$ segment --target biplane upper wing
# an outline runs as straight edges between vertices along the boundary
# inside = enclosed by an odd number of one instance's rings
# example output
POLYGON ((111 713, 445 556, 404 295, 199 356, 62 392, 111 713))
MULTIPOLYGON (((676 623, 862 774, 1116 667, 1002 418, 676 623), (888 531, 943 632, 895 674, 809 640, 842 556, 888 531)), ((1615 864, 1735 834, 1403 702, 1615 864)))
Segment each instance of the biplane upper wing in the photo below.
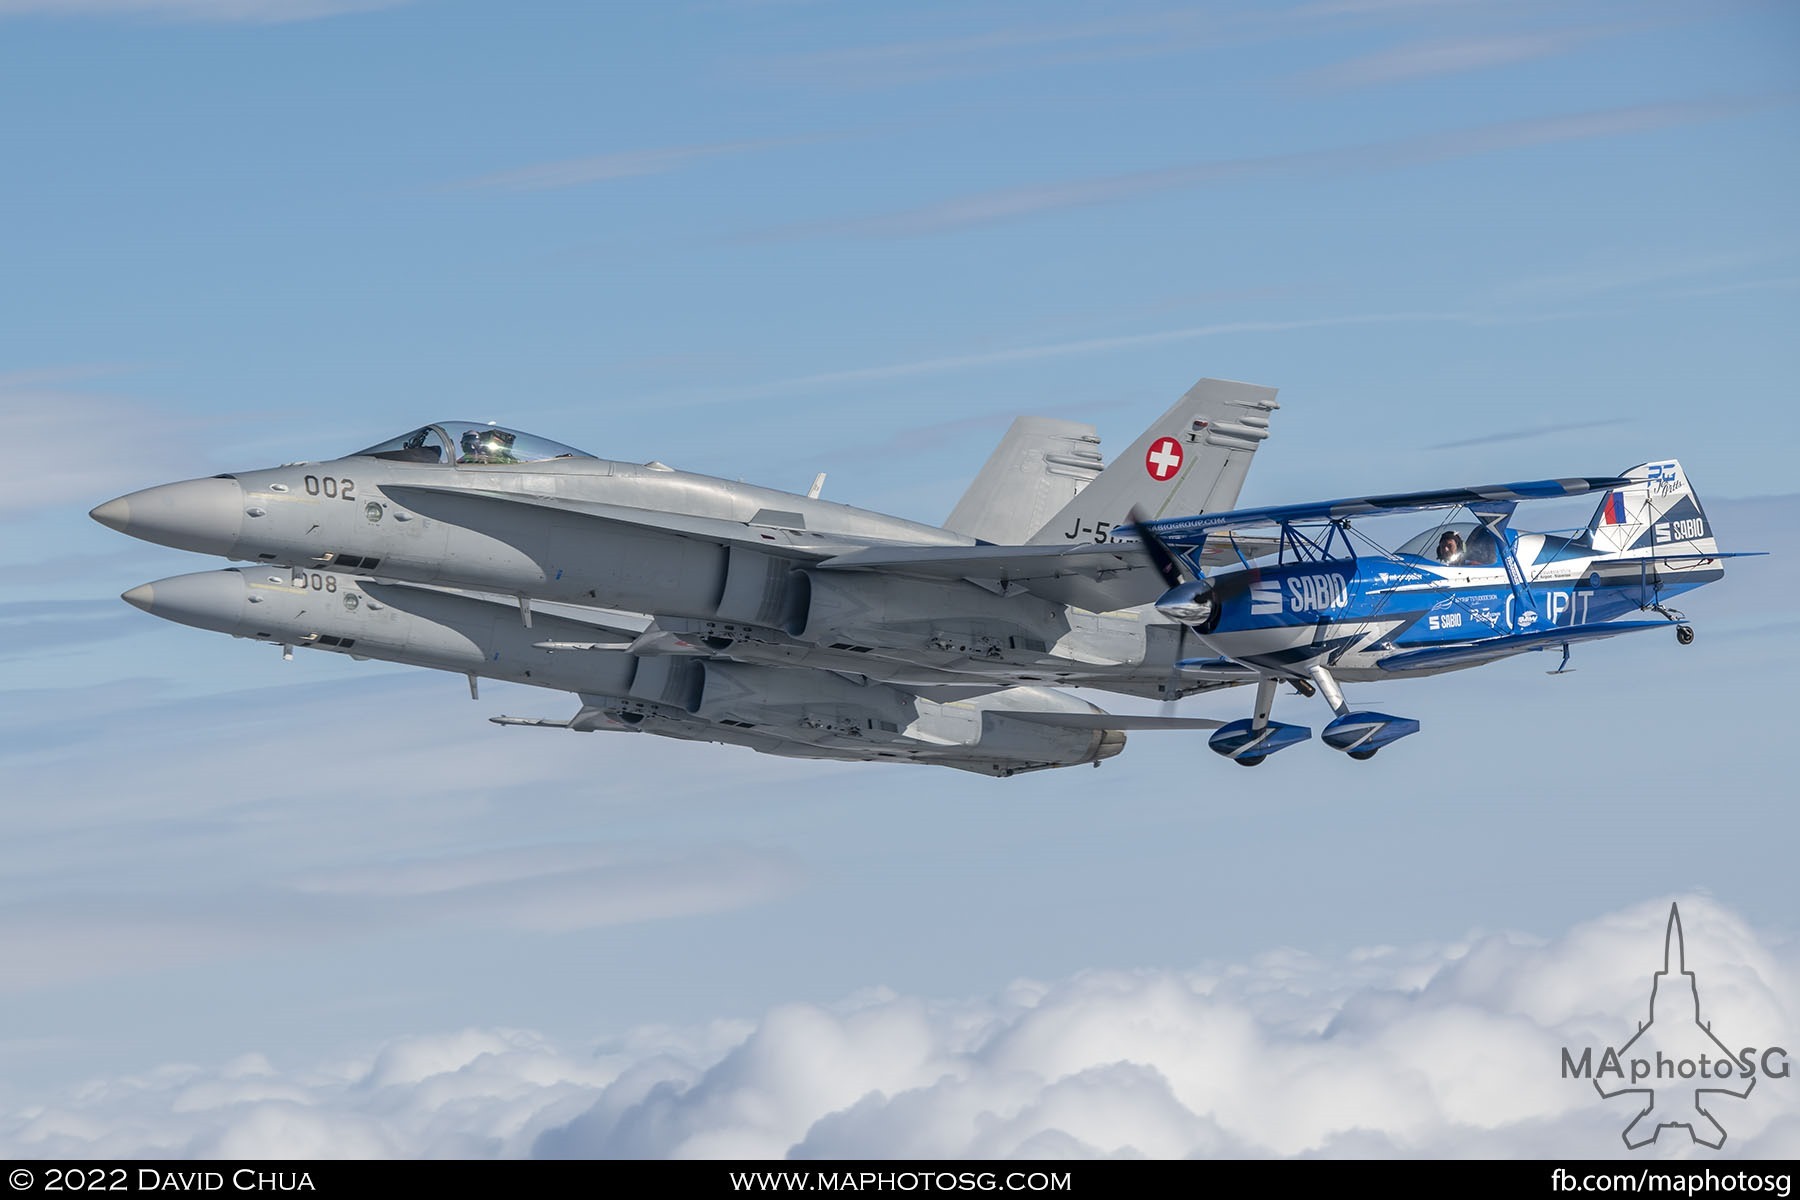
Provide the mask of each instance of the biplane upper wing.
MULTIPOLYGON (((1526 481, 1406 493, 1368 496, 1204 514, 1147 522, 1145 527, 1168 542, 1177 543, 1214 532, 1361 516, 1577 496, 1628 485, 1628 479, 1610 476, 1526 481)), ((1136 536, 1139 527, 1125 524, 1116 531, 1122 536, 1136 536)))

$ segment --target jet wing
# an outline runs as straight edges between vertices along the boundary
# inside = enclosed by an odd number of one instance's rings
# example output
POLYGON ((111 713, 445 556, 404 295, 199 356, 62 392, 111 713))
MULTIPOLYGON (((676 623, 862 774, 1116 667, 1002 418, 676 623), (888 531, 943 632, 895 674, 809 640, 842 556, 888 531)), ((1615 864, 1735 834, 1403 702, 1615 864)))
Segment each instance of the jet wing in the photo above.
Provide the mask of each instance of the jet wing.
POLYGON ((1670 622, 1658 620, 1598 623, 1570 628, 1554 628, 1484 639, 1459 645, 1425 648, 1393 654, 1381 660, 1378 666, 1385 671, 1406 671, 1420 668, 1478 664, 1524 652, 1550 649, 1577 642, 1597 640, 1633 631, 1670 628, 1670 622))
MULTIPOLYGON (((1071 604, 1094 611, 1107 611, 1149 603, 1167 590, 1150 558, 1137 542, 1084 543, 1072 546, 905 546, 813 531, 756 526, 722 519, 660 512, 598 502, 537 495, 412 484, 384 485, 383 492, 426 516, 454 522, 479 510, 490 514, 533 510, 563 512, 663 534, 750 548, 835 570, 867 570, 938 579, 962 579, 1002 592, 1015 587, 1056 603, 1071 604)), ((1273 549, 1275 541, 1237 537, 1206 548, 1200 557, 1203 563, 1229 563, 1273 549)))
MULTIPOLYGON (((820 569, 874 571, 932 579, 961 579, 1003 594, 1011 590, 1022 590, 1052 602, 1103 612, 1150 603, 1168 590, 1147 551, 1136 540, 1063 546, 871 547, 839 554, 818 564, 820 569)), ((1237 564, 1240 548, 1246 559, 1273 551, 1279 543, 1266 538, 1233 538, 1207 546, 1199 557, 1204 565, 1237 564)))
POLYGON ((666 535, 685 537, 726 545, 741 545, 777 555, 812 561, 869 544, 865 541, 806 531, 750 525, 746 523, 715 518, 661 512, 620 505, 547 496, 417 484, 386 484, 380 490, 424 515, 455 522, 457 511, 472 506, 489 512, 534 510, 564 512, 666 535))
MULTIPOLYGON (((1146 527, 1169 542, 1219 531, 1380 514, 1400 513, 1505 502, 1577 496, 1624 486, 1632 481, 1619 477, 1580 477, 1564 479, 1527 481, 1407 493, 1369 496, 1205 514, 1147 522, 1146 527)), ((1117 531, 1123 535, 1134 535, 1138 527, 1126 524, 1117 531)))

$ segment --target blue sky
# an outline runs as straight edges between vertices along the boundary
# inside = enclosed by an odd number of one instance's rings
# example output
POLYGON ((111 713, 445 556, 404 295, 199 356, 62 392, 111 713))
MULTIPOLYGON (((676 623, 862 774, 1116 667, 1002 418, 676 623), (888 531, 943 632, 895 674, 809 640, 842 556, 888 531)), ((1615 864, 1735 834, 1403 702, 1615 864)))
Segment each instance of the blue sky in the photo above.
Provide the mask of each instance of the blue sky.
MULTIPOLYGON (((217 1153, 237 1144, 143 1081, 181 1068, 299 1088, 302 1074, 427 1044, 456 1070, 555 1044, 566 1090, 539 1111, 544 1130, 577 1114, 665 1029, 700 1080, 734 1044, 791 1006, 1012 1001, 1016 980, 1076 981, 1093 971, 1268 970, 1270 953, 1314 956, 1324 1008, 1361 985, 1367 947, 1402 947, 1418 971, 1457 971, 1480 933, 1572 946, 1595 930, 1652 928, 1677 894, 1756 954, 1771 1033, 1795 1039, 1793 816, 1781 719, 1797 669, 1793 380, 1800 377, 1800 17, 1786 4, 1317 2, 1291 5, 726 3, 591 6, 330 0, 0 0, 0 414, 24 446, 1 483, 0 756, 11 784, 0 812, 0 1145, 43 1147, 29 1117, 95 1079, 158 1117, 156 1139, 66 1145, 217 1153), (1425 733, 1364 766, 1304 747, 1249 774, 1177 735, 1139 737, 1107 767, 992 781, 944 771, 786 764, 719 747, 495 730, 490 712, 565 715, 561 697, 494 687, 472 706, 459 679, 248 645, 155 621, 116 601, 128 586, 217 564, 123 539, 86 520, 93 503, 156 482, 348 452, 434 418, 496 420, 594 451, 802 490, 823 469, 829 498, 937 522, 1015 414, 1091 420, 1115 452, 1203 374, 1278 386, 1283 407, 1245 487, 1247 504, 1611 470, 1671 454, 1683 460, 1727 545, 1773 550, 1691 601, 1700 640, 1592 646, 1557 680, 1536 659, 1368 691, 1373 703, 1425 718, 1425 733)), ((1292 1152, 1339 1135, 1234 1129, 1229 1087, 1210 1116, 1167 1069, 1190 1118, 1222 1122, 1221 1142, 1177 1122, 1162 1146, 1292 1152)), ((228 1133, 274 1119, 253 1093, 213 1108, 228 1133)), ((1544 1143, 1460 1141, 1450 1118, 1438 1137, 1391 1144, 1440 1152, 1544 1143)), ((815 1145, 909 1146, 899 1117, 857 1141, 815 1145)), ((1183 705, 1189 715, 1239 716, 1232 692, 1183 705)), ((420 1152, 422 1135, 387 1132, 369 1152, 420 1152)), ((813 1126, 797 1118, 753 1146, 797 1145, 813 1126)), ((368 1116, 346 1111, 320 1137, 349 1136, 368 1116)), ((613 1134, 544 1144, 619 1150, 613 1134)), ((94 1128, 149 1129, 101 1108, 94 1128)))

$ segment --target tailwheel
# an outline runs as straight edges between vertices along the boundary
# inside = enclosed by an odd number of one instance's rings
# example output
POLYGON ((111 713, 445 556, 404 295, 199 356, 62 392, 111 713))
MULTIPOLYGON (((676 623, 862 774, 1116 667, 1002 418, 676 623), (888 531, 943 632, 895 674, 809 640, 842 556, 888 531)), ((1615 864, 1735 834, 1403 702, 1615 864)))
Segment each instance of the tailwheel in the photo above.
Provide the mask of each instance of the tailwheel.
POLYGON ((1360 761, 1365 761, 1374 757, 1377 752, 1376 748, 1366 750, 1357 750, 1347 752, 1349 758, 1360 761))
POLYGON ((1681 624, 1676 627, 1676 636, 1679 644, 1685 646, 1691 644, 1695 638, 1695 630, 1689 625, 1681 624))
POLYGON ((1255 755, 1251 756, 1240 757, 1232 759, 1236 764, 1246 767, 1252 767, 1260 764, 1265 761, 1266 755, 1255 755))

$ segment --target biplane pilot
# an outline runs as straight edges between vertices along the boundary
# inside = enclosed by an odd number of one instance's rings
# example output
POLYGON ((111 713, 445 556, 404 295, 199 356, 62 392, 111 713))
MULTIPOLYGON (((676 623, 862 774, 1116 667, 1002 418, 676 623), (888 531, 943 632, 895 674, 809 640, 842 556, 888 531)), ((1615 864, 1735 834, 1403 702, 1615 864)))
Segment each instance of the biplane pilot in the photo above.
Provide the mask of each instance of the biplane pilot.
POLYGON ((1436 559, 1447 565, 1456 565, 1462 561, 1464 549, 1462 538, 1453 530, 1445 530, 1437 542, 1436 559))

